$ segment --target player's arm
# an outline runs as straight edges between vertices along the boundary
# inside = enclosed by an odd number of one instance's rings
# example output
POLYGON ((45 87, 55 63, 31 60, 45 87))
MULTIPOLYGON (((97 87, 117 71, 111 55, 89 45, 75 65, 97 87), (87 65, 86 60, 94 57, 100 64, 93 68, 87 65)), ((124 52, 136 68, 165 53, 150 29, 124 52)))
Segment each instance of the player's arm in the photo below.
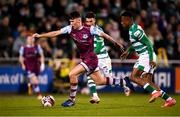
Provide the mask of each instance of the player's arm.
POLYGON ((146 35, 144 35, 141 40, 141 42, 145 44, 147 47, 149 55, 150 65, 152 67, 156 67, 156 63, 153 61, 153 53, 154 49, 153 51, 153 46, 149 39, 148 39, 146 35))
POLYGON ((44 71, 45 67, 45 58, 43 52, 43 50, 39 44, 38 46, 38 50, 40 57, 40 64, 41 62, 40 70, 43 71, 44 71))
POLYGON ((154 60, 153 59, 153 46, 149 39, 148 38, 145 34, 143 30, 142 29, 138 29, 134 34, 135 37, 142 43, 147 46, 149 57, 150 61, 154 60))
POLYGON ((119 46, 122 52, 123 50, 124 52, 124 49, 122 45, 118 42, 116 41, 110 36, 99 29, 93 26, 91 26, 91 30, 90 28, 91 34, 100 36, 104 38, 105 39, 109 40, 110 41, 115 45, 119 46))
POLYGON ((61 34, 61 31, 57 30, 58 31, 54 31, 42 34, 35 33, 33 36, 33 37, 38 38, 50 38, 55 37, 61 34))
POLYGON ((115 41, 112 37, 107 34, 103 32, 102 33, 101 31, 100 36, 110 41, 115 45, 117 45, 121 48, 123 48, 123 47, 119 42, 115 41))
POLYGON ((146 45, 148 50, 149 56, 150 61, 153 61, 153 46, 149 39, 148 40, 147 36, 144 35, 141 39, 140 41, 146 45))
POLYGON ((146 45, 147 47, 148 52, 149 56, 150 64, 153 68, 154 66, 155 68, 156 64, 153 60, 153 46, 149 39, 148 38, 143 31, 144 30, 137 30, 134 34, 140 42, 146 45))
POLYGON ((133 45, 129 46, 127 50, 128 54, 131 54, 134 50, 133 46, 131 46, 133 45))
POLYGON ((50 38, 55 37, 62 34, 70 33, 71 29, 71 26, 67 26, 65 27, 60 29, 60 30, 48 32, 49 33, 40 34, 36 33, 32 36, 35 38, 50 38))
POLYGON ((23 70, 25 70, 25 67, 23 54, 24 48, 22 46, 19 51, 19 61, 23 70))
POLYGON ((133 45, 129 46, 127 50, 122 53, 120 57, 122 61, 123 60, 126 59, 128 55, 132 53, 134 50, 133 46, 131 46, 133 45))

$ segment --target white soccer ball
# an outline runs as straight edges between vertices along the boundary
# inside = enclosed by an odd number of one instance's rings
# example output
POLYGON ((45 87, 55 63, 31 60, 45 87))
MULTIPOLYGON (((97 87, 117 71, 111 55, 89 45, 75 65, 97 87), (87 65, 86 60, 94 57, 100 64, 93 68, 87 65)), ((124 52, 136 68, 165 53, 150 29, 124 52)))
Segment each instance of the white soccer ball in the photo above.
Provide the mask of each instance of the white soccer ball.
POLYGON ((44 96, 41 100, 42 106, 46 107, 50 107, 54 106, 55 102, 55 100, 53 96, 51 95, 47 95, 49 96, 44 96))

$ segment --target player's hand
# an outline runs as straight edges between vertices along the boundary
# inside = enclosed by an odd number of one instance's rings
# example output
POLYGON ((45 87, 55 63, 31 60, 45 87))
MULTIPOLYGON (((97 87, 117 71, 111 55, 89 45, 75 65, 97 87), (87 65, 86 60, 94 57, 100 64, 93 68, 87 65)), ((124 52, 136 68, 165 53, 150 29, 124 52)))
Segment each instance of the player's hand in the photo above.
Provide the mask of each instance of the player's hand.
POLYGON ((40 71, 43 72, 45 69, 45 64, 43 62, 40 67, 40 71))
POLYGON ((122 54, 124 51, 125 51, 123 45, 119 43, 114 44, 119 47, 122 54))
POLYGON ((128 55, 129 54, 127 50, 123 52, 120 57, 121 59, 122 60, 126 59, 128 55))
POLYGON ((155 68, 156 66, 156 62, 152 61, 149 62, 151 63, 149 63, 152 68, 155 68))
POLYGON ((34 36, 32 37, 36 38, 40 38, 40 34, 36 33, 32 35, 34 36))

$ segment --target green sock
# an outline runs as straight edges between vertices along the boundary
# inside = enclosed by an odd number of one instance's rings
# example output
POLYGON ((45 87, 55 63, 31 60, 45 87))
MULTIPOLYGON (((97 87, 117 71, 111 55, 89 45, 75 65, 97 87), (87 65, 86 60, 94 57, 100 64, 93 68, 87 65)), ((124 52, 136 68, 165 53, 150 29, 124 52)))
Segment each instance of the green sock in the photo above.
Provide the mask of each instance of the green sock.
POLYGON ((94 93, 97 93, 96 86, 95 82, 89 77, 87 77, 87 83, 90 90, 90 94, 93 96, 94 93))
POLYGON ((170 97, 165 93, 167 92, 165 92, 161 90, 162 94, 161 98, 165 100, 166 100, 170 97))
POLYGON ((145 90, 151 93, 155 91, 157 91, 148 83, 146 83, 143 87, 145 90))

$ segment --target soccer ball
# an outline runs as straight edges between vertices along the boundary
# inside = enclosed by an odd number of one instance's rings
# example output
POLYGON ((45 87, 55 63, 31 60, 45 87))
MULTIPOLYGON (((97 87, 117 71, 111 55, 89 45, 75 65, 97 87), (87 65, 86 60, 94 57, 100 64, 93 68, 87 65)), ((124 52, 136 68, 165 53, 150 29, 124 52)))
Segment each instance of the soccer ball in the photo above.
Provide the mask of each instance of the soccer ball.
POLYGON ((54 106, 55 102, 55 100, 53 96, 49 95, 48 96, 44 96, 41 100, 42 106, 45 107, 50 107, 54 106))

